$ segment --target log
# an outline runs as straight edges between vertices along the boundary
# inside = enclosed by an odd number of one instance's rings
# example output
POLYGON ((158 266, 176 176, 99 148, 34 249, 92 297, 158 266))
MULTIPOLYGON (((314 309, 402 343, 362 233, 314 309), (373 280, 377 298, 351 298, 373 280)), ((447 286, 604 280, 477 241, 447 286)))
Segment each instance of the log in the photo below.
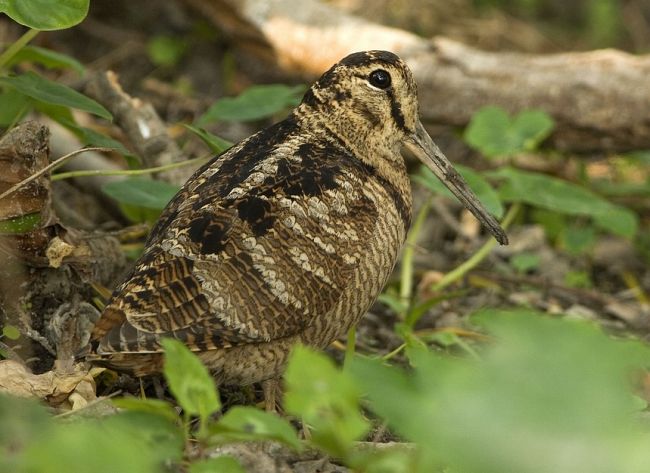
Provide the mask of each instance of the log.
POLYGON ((486 105, 497 105, 512 113, 531 108, 544 110, 555 119, 557 126, 549 141, 551 145, 561 150, 573 152, 617 152, 650 147, 650 55, 637 56, 613 49, 540 55, 505 52, 486 52, 443 37, 425 39, 405 31, 380 25, 349 15, 316 0, 304 0, 298 3, 288 0, 183 0, 223 30, 244 52, 305 80, 312 80, 334 63, 351 52, 369 49, 388 49, 402 56, 411 67, 418 82, 422 117, 429 123, 457 127, 466 125, 477 110, 486 105))

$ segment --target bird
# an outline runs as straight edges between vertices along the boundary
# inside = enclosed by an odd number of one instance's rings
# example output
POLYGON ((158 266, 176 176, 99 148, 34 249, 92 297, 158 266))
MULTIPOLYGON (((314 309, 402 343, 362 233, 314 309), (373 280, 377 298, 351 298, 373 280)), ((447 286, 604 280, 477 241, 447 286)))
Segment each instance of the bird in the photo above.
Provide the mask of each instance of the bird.
POLYGON ((143 252, 126 278, 113 292, 91 334, 91 362, 140 377, 162 372, 163 360, 162 338, 179 339, 203 361, 219 385, 247 385, 261 381, 266 397, 273 397, 293 346, 300 343, 321 350, 356 325, 380 293, 392 271, 405 240, 412 216, 411 186, 402 150, 407 149, 420 159, 487 228, 502 245, 508 238, 496 219, 485 208, 430 137, 419 119, 416 83, 406 63, 392 52, 376 50, 352 53, 333 65, 307 90, 300 104, 284 119, 241 141, 197 170, 170 201, 149 234, 143 252))

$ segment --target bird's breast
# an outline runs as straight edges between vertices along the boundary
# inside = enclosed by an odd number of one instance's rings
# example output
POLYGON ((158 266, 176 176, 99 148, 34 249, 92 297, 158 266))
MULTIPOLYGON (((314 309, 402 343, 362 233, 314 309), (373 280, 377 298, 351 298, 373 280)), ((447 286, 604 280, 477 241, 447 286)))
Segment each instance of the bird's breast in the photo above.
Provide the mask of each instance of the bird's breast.
MULTIPOLYGON (((411 217, 411 191, 406 174, 402 186, 395 186, 376 176, 367 177, 361 185, 355 188, 343 179, 341 192, 350 192, 347 202, 361 200, 368 202, 374 210, 373 217, 369 222, 370 228, 360 229, 354 218, 350 218, 338 231, 339 236, 337 248, 338 256, 350 272, 347 282, 335 307, 328 314, 318 314, 313 323, 304 333, 303 343, 324 347, 343 334, 357 323, 377 297, 386 283, 394 267, 405 240, 411 217), (364 238, 355 238, 362 234, 364 238)), ((345 205, 346 199, 341 197, 339 205, 337 199, 332 199, 330 209, 334 211, 340 205, 345 205)))

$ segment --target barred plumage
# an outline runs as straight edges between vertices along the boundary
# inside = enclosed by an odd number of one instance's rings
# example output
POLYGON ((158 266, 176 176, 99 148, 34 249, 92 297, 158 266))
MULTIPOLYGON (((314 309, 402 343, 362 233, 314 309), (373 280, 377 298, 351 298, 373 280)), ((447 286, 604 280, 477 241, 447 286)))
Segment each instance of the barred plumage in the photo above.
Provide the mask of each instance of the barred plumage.
POLYGON ((307 92, 301 104, 286 119, 255 134, 199 169, 167 206, 146 243, 145 250, 125 282, 114 293, 93 333, 94 348, 93 361, 141 376, 161 371, 161 338, 172 337, 183 341, 204 360, 220 383, 246 384, 279 377, 291 346, 298 342, 322 348, 356 324, 384 286, 404 242, 411 217, 411 189, 400 149, 407 144, 502 241, 506 239, 495 220, 486 213, 424 131, 418 119, 416 87, 409 69, 396 55, 380 50, 351 54, 326 72, 307 92))

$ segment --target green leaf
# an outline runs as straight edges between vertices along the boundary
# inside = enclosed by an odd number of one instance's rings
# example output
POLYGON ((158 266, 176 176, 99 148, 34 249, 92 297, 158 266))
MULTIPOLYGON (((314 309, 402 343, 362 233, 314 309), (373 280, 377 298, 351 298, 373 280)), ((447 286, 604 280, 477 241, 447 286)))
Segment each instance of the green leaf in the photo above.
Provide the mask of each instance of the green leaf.
POLYGON ((24 472, 25 450, 31 445, 48 436, 52 426, 52 420, 44 407, 34 400, 24 399, 10 396, 4 393, 0 393, 0 419, 2 419, 2 427, 0 431, 0 472, 24 472))
POLYGON ((166 36, 155 36, 147 42, 147 52, 152 62, 157 66, 172 67, 178 63, 187 50, 188 45, 183 39, 166 36))
POLYGON ((112 115, 101 105, 93 100, 66 86, 50 80, 36 74, 31 71, 21 75, 9 77, 0 77, 0 84, 9 86, 28 96, 44 102, 73 108, 89 112, 108 120, 112 120, 112 115))
POLYGON ((564 277, 564 284, 569 287, 580 288, 588 289, 593 287, 593 283, 589 274, 585 271, 576 270, 572 270, 567 272, 564 277))
POLYGON ((285 374, 286 389, 285 404, 287 411, 297 416, 301 416, 304 421, 313 428, 312 439, 314 443, 332 455, 342 458, 349 454, 354 442, 359 439, 368 431, 369 425, 359 411, 359 390, 354 380, 349 373, 337 370, 332 361, 324 355, 298 345, 291 354, 285 374))
POLYGON ((30 62, 40 64, 50 69, 72 69, 81 75, 85 75, 85 67, 77 60, 67 55, 53 51, 49 49, 28 45, 19 50, 11 59, 7 65, 10 66, 24 62, 30 62))
POLYGON ((143 178, 131 178, 123 180, 110 182, 102 186, 102 191, 120 203, 147 209, 162 210, 175 195, 179 191, 180 187, 156 180, 143 178))
POLYGON ((162 343, 165 353, 165 358, 163 372, 172 393, 185 412, 189 415, 197 415, 201 420, 202 424, 221 407, 214 381, 204 364, 180 341, 172 339, 163 339, 162 343))
POLYGON ((596 232, 594 227, 589 225, 569 225, 565 227, 560 235, 560 242, 569 254, 575 255, 579 255, 583 254, 592 248, 596 240, 596 232))
POLYGON ((170 403, 157 399, 142 399, 130 397, 121 397, 113 400, 113 404, 117 407, 123 409, 136 412, 143 412, 159 416, 172 423, 178 421, 179 416, 170 403))
MULTIPOLYGON (((498 194, 484 177, 470 168, 460 165, 454 166, 466 181, 469 187, 474 191, 481 202, 489 212, 499 218, 503 216, 504 210, 498 194)), ((428 168, 421 166, 418 174, 413 176, 413 180, 423 185, 434 193, 447 196, 455 199, 456 198, 428 168)))
POLYGON ((252 121, 271 116, 288 108, 298 105, 304 90, 304 86, 289 86, 278 84, 253 86, 247 89, 237 97, 233 98, 228 97, 216 101, 195 123, 200 126, 219 121, 252 121))
POLYGON ((246 471, 235 458, 226 455, 203 460, 190 464, 189 473, 246 473, 246 471))
POLYGON ((528 150, 533 150, 550 134, 554 127, 554 123, 551 117, 544 112, 536 110, 525 110, 511 119, 504 109, 493 106, 487 106, 476 112, 464 133, 464 139, 468 144, 488 157, 509 156, 528 150))
POLYGON ((489 174, 494 177, 505 179, 504 183, 499 190, 500 197, 506 201, 519 202, 569 215, 583 215, 592 217, 595 224, 604 230, 624 237, 633 237, 637 231, 638 223, 638 218, 635 213, 626 208, 611 203, 587 189, 563 180, 541 174, 519 170, 511 167, 505 167, 489 174))
POLYGON ((0 221, 0 234, 21 234, 29 232, 39 227, 42 218, 40 212, 36 212, 15 217, 0 221))
POLYGON ((69 130, 86 146, 88 145, 108 148, 112 148, 126 157, 133 157, 133 154, 128 150, 120 142, 89 128, 78 125, 74 117, 69 108, 62 106, 44 102, 37 100, 33 100, 37 110, 53 119, 69 130))
POLYGON ((386 292, 379 295, 377 300, 382 303, 389 307, 392 311, 398 314, 406 312, 408 309, 408 305, 399 295, 386 292))
POLYGON ((138 206, 119 203, 119 209, 130 222, 147 224, 152 227, 160 217, 162 209, 152 209, 138 206))
POLYGON ((201 128, 185 124, 184 126, 189 130, 196 135, 214 152, 218 154, 222 153, 228 149, 233 146, 233 143, 209 132, 201 128))
POLYGON ((250 407, 234 406, 219 421, 209 429, 213 440, 245 441, 250 440, 274 440, 285 444, 297 450, 302 447, 294 429, 288 421, 273 414, 250 407))
POLYGON ((471 319, 485 328, 494 341, 485 347, 479 359, 448 358, 422 349, 410 352, 413 368, 408 376, 404 371, 370 360, 357 358, 351 364, 352 371, 368 394, 372 408, 406 439, 416 442, 423 462, 418 471, 454 471, 473 473, 515 472, 519 473, 628 472, 643 471, 650 461, 650 451, 644 448, 650 440, 650 432, 645 424, 639 421, 638 403, 632 394, 633 379, 650 363, 650 349, 638 342, 613 340, 590 324, 547 317, 537 313, 520 309, 511 311, 485 310, 471 319))
POLYGON ((183 438, 180 431, 172 424, 159 417, 139 412, 128 412, 99 419, 87 419, 75 422, 57 423, 48 430, 47 435, 40 435, 33 439, 25 450, 22 460, 23 471, 46 473, 76 472, 111 473, 160 473, 162 465, 180 461, 182 456, 183 438))
POLYGON ((30 108, 30 100, 27 96, 12 88, 8 88, 0 94, 0 103, 3 105, 0 108, 0 126, 6 127, 15 123, 23 117, 30 108))
POLYGON ((521 148, 528 151, 536 149, 540 143, 550 135, 555 125, 553 119, 546 113, 540 110, 525 110, 514 117, 511 128, 517 139, 517 143, 521 143, 521 148))
POLYGON ((0 11, 5 13, 16 22, 28 27, 39 30, 57 30, 69 28, 81 22, 86 17, 89 7, 89 0, 0 0, 0 11))
POLYGON ((2 329, 2 336, 7 338, 11 340, 17 340, 21 336, 20 332, 17 327, 16 327, 12 325, 5 325, 2 329))
POLYGON ((511 266, 515 268, 519 273, 525 273, 529 271, 533 270, 539 267, 540 261, 540 256, 535 253, 530 253, 524 252, 513 255, 510 261, 511 266))

